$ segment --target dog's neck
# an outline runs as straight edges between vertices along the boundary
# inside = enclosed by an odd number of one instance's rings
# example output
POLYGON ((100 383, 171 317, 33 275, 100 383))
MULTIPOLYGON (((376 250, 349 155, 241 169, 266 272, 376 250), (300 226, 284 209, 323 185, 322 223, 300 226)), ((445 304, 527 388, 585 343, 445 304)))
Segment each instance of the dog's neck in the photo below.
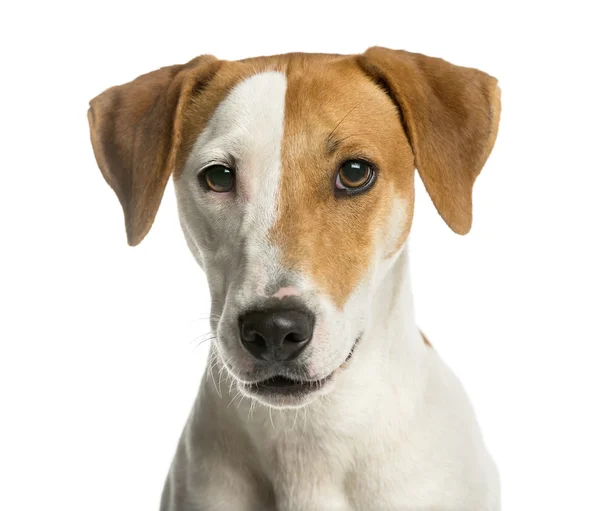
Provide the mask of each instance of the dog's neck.
POLYGON ((405 246, 386 272, 380 276, 379 284, 371 296, 368 326, 353 357, 352 364, 343 372, 343 386, 356 386, 357 390, 364 389, 366 383, 373 388, 378 387, 383 392, 397 392, 409 407, 413 406, 413 401, 419 394, 419 389, 414 388, 423 384, 422 360, 429 354, 430 350, 416 324, 413 296, 410 281, 408 248, 405 246))
MULTIPOLYGON (((314 414, 322 419, 324 414, 351 419, 352 414, 364 413, 377 404, 377 396, 392 393, 398 395, 397 412, 411 414, 423 383, 422 360, 431 349, 426 344, 416 324, 409 274, 408 254, 406 246, 381 278, 371 297, 368 325, 347 366, 338 374, 335 386, 329 394, 307 405, 303 413, 314 414)), ((223 404, 227 416, 235 416, 240 421, 264 422, 271 429, 273 421, 282 422, 295 421, 297 413, 294 409, 273 413, 267 408, 246 398, 242 398, 230 382, 220 384, 225 370, 217 359, 208 369, 203 385, 208 388, 216 405, 223 404)))
POLYGON ((380 282, 373 294, 370 301, 369 325, 365 334, 365 342, 369 342, 373 345, 369 351, 378 355, 403 367, 416 357, 422 355, 426 347, 423 337, 416 324, 414 305, 410 276, 408 247, 406 245, 402 251, 392 263, 390 268, 380 278, 380 282))

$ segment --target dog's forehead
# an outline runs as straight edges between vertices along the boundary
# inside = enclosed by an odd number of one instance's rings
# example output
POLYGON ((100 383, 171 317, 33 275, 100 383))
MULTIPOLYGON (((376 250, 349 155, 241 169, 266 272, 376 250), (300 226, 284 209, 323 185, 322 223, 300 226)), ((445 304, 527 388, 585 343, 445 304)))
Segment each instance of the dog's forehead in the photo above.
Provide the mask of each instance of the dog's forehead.
MULTIPOLYGON (((178 172, 200 135, 218 110, 224 106, 230 110, 230 127, 245 113, 245 101, 249 107, 263 101, 270 92, 267 87, 244 87, 244 83, 259 74, 270 73, 273 81, 278 81, 273 73, 278 73, 285 78, 285 95, 286 125, 290 126, 294 123, 300 123, 306 134, 320 135, 337 124, 349 109, 356 109, 340 127, 340 131, 348 131, 359 119, 363 122, 369 118, 376 120, 382 108, 388 114, 394 110, 389 100, 383 96, 376 85, 363 73, 354 56, 341 56, 322 54, 288 54, 278 56, 257 58, 240 61, 224 61, 217 72, 206 84, 202 84, 184 109, 183 116, 182 144, 177 167, 178 172), (240 94, 240 89, 246 89, 244 93, 240 94)), ((221 126, 225 128, 225 116, 221 115, 221 126)))

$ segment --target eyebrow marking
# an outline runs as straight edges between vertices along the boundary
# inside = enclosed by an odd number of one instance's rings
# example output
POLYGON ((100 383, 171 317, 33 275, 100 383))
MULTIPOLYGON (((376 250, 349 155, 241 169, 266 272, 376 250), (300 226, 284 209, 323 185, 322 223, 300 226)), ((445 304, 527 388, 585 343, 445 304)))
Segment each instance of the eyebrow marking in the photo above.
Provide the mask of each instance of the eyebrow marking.
POLYGON ((358 105, 356 105, 350 109, 341 119, 335 126, 332 131, 331 131, 327 137, 327 141, 333 140, 333 136, 335 132, 339 127, 344 120, 356 109, 358 105))
POLYGON ((329 137, 326 141, 326 152, 328 156, 332 155, 339 149, 342 142, 348 139, 353 137, 360 136, 360 134, 352 134, 342 138, 338 138, 334 136, 329 137))

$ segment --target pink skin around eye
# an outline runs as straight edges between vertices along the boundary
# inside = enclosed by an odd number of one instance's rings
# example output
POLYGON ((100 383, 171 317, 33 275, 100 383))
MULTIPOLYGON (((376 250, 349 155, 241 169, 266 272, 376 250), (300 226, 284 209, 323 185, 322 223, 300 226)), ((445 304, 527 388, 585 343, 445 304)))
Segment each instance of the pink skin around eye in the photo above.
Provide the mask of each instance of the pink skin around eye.
POLYGON ((346 188, 341 182, 339 173, 336 178, 335 184, 336 188, 341 190, 345 190, 346 188))
POLYGON ((277 298, 283 298, 287 296, 300 296, 301 293, 294 287, 281 287, 277 292, 272 295, 272 297, 277 298))

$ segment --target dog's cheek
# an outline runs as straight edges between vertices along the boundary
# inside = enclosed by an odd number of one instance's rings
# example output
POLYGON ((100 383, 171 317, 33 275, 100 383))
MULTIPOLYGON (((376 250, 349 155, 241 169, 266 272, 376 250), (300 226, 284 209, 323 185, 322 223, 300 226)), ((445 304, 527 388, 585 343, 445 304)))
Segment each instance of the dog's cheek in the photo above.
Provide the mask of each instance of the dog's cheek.
POLYGON ((319 300, 319 315, 315 329, 310 355, 308 359, 308 369, 311 376, 319 378, 331 373, 344 363, 357 338, 363 333, 366 326, 365 311, 367 310, 368 294, 367 278, 357 285, 341 310, 326 293, 321 294, 319 300))
POLYGON ((311 351, 307 365, 307 371, 310 378, 318 378, 327 373, 326 366, 327 362, 330 357, 330 349, 331 351, 330 340, 328 334, 328 329, 326 323, 321 319, 315 326, 313 333, 313 339, 311 349, 311 351))
POLYGON ((404 246, 407 240, 412 222, 414 200, 409 196, 395 196, 390 201, 390 206, 388 214, 383 217, 387 219, 381 227, 379 231, 379 244, 384 249, 380 251, 385 259, 391 258, 399 252, 404 246))

